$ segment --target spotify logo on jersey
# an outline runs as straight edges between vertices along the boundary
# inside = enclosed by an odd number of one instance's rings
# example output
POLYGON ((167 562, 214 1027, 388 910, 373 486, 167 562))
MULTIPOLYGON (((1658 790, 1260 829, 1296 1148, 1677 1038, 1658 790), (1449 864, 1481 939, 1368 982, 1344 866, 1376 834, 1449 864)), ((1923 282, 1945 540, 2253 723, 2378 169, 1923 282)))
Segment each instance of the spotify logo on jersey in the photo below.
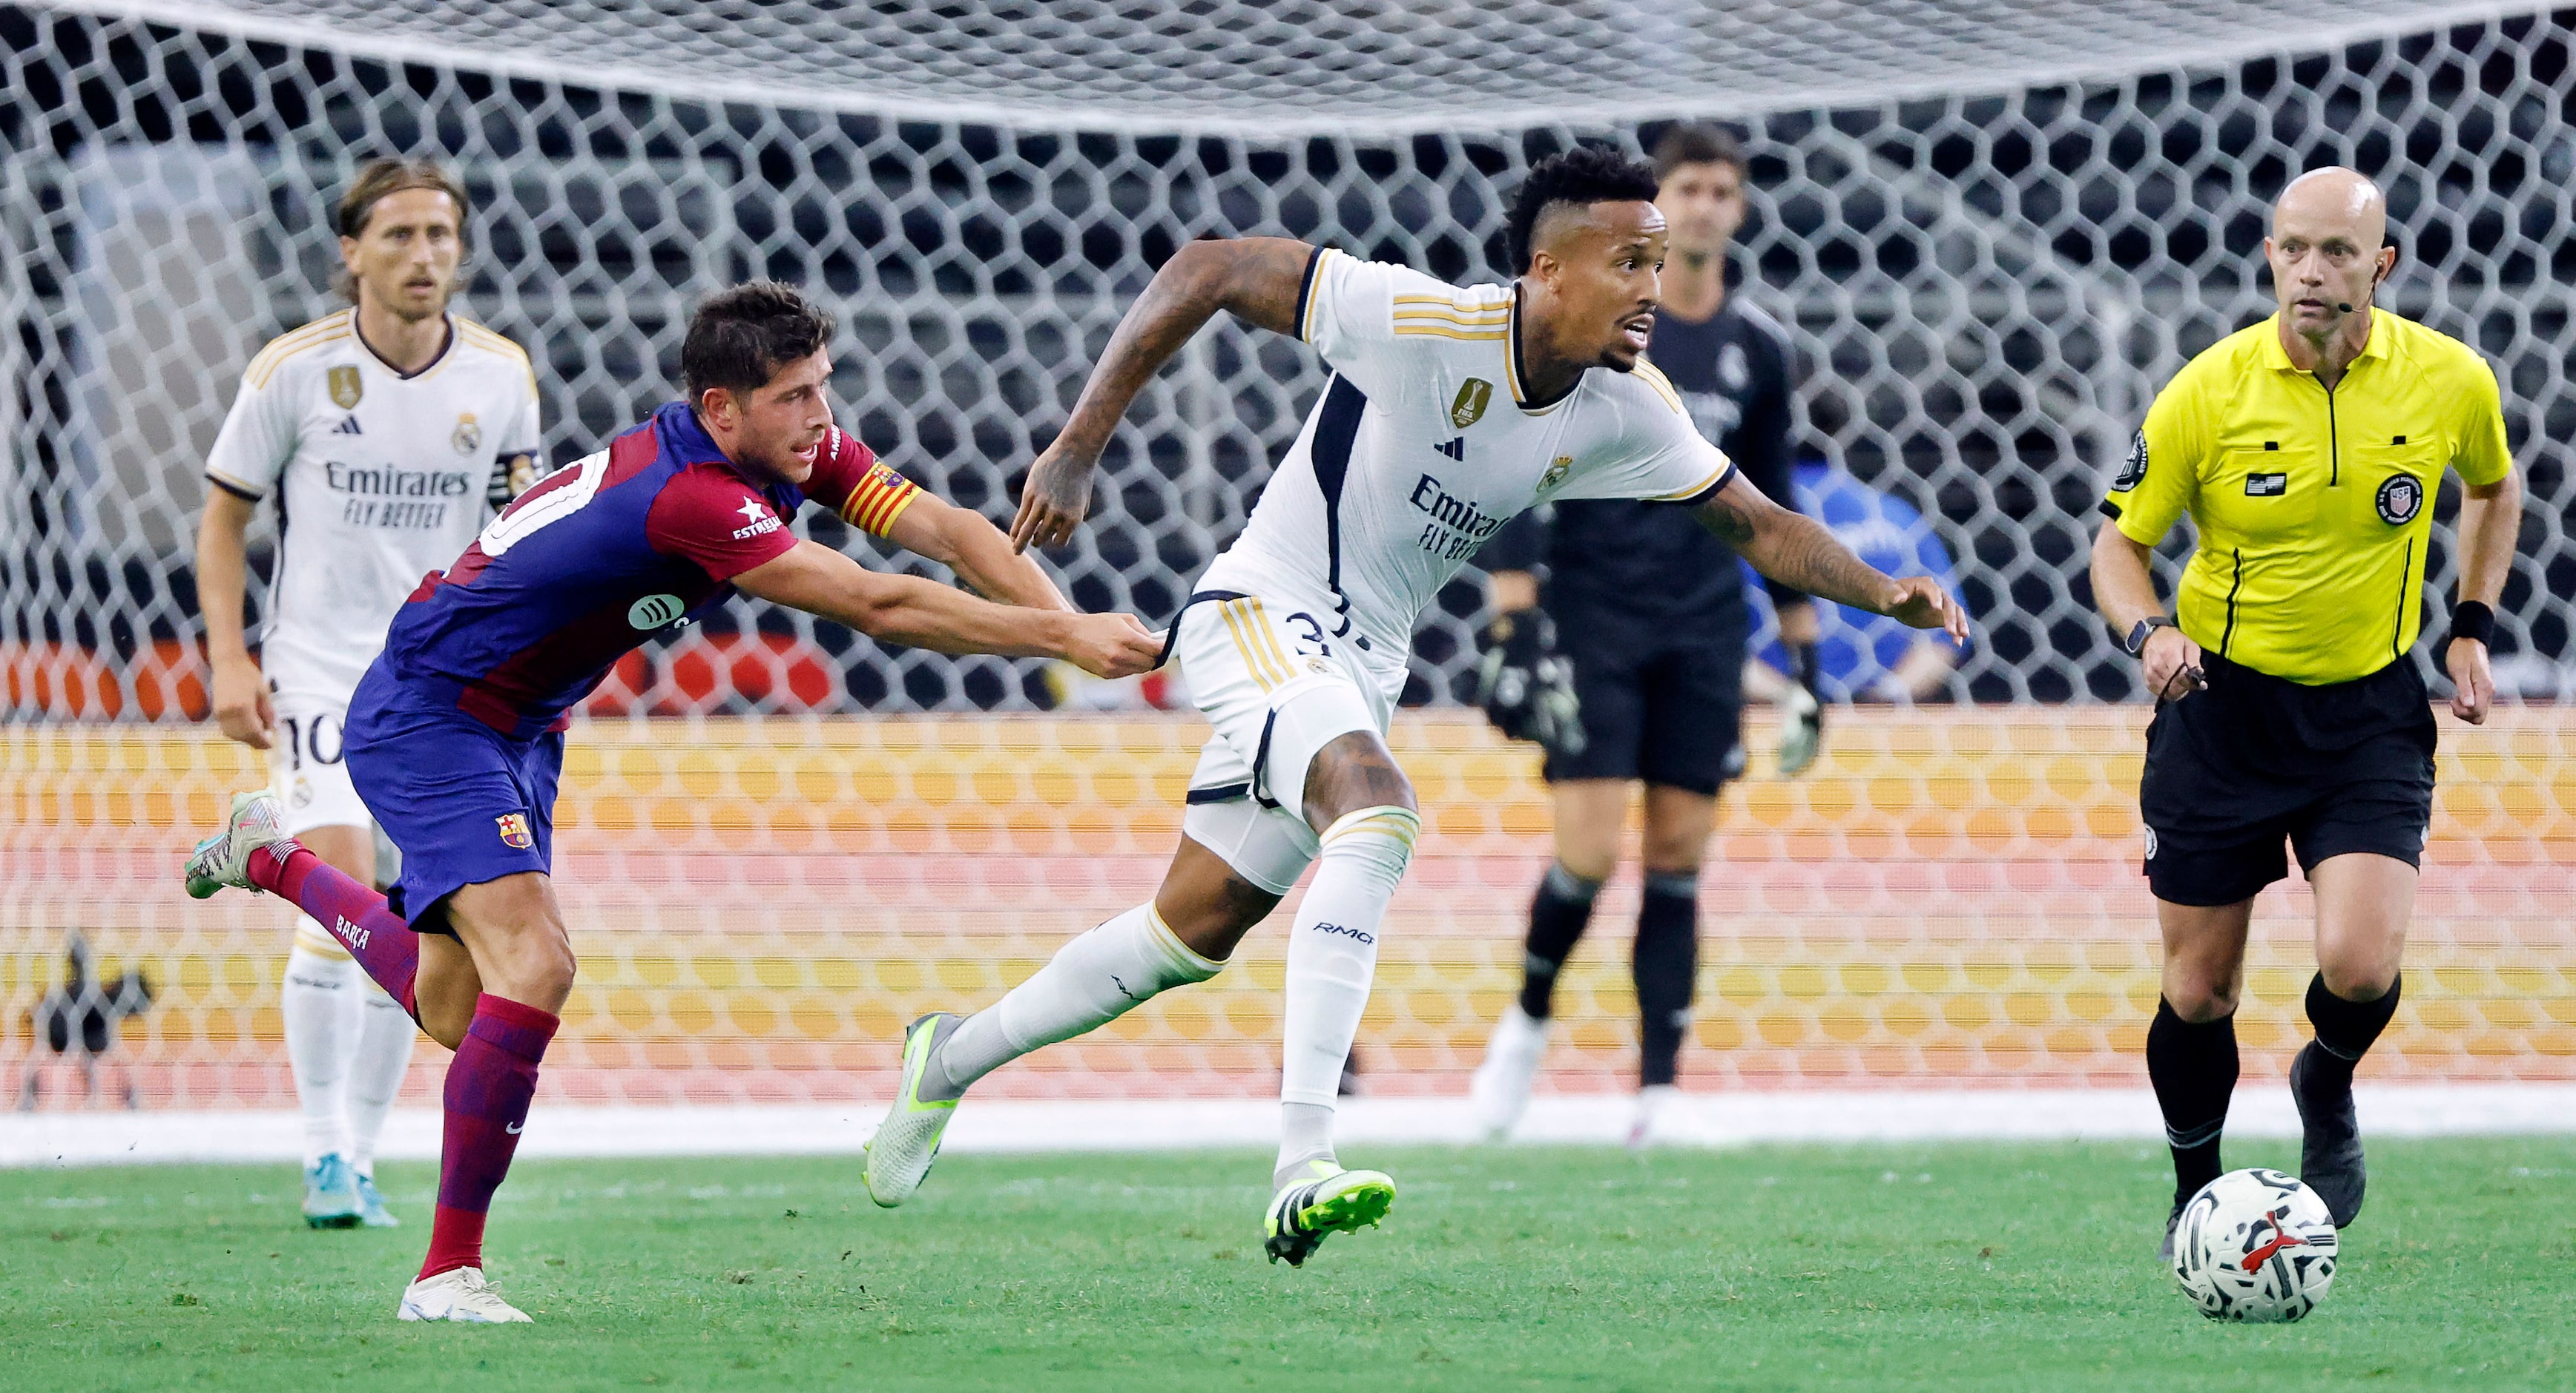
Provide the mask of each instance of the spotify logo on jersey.
POLYGON ((664 627, 681 617, 686 607, 678 596, 667 594, 656 594, 641 598, 631 606, 627 617, 631 626, 640 631, 648 631, 664 627))

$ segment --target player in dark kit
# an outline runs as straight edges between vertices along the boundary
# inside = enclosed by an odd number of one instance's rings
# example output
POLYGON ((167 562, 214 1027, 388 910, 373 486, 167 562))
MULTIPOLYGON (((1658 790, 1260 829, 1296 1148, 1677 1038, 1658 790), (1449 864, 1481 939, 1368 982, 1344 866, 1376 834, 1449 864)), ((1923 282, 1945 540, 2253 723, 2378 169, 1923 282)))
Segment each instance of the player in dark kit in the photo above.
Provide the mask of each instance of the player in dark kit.
MULTIPOLYGON (((1477 557, 1492 578, 1494 621, 1480 700, 1504 733, 1541 742, 1554 806, 1556 852, 1532 903, 1522 994, 1501 1020, 1471 1089, 1480 1130, 1499 1138, 1520 1118, 1546 1049, 1556 976, 1588 924, 1599 889, 1615 867, 1633 784, 1644 783, 1643 893, 1632 962, 1642 1037, 1641 1090, 1630 1142, 1644 1144, 1674 1085, 1697 972, 1697 880, 1721 785, 1743 769, 1739 722, 1749 622, 1736 553, 1677 509, 1623 500, 1557 503, 1551 520, 1524 513, 1477 557), (1543 610, 1537 574, 1548 576, 1543 610)), ((1726 248, 1745 217, 1744 156, 1733 136, 1710 126, 1679 126, 1663 134, 1653 153, 1671 239, 1648 355, 1678 391, 1698 431, 1725 452, 1769 499, 1794 509, 1790 479, 1793 359, 1783 329, 1728 288, 1726 248)), ((1815 697, 1817 617, 1807 596, 1776 581, 1765 581, 1801 682, 1784 706, 1783 772, 1801 771, 1817 754, 1821 706, 1815 697)))
POLYGON ((717 606, 736 590, 840 621, 882 640, 945 651, 1059 658, 1111 678, 1155 665, 1161 641, 1128 616, 1075 614, 1042 572, 981 516, 930 499, 834 424, 825 394, 833 319, 786 286, 762 281, 716 294, 692 316, 681 356, 689 399, 664 406, 648 421, 521 495, 444 573, 431 572, 394 619, 385 648, 350 701, 345 755, 361 798, 402 854, 402 879, 389 899, 327 865, 278 830, 279 804, 266 792, 236 796, 225 831, 201 844, 185 867, 189 893, 201 899, 226 886, 278 893, 310 913, 429 1034, 457 1051, 447 1076, 441 1176, 428 1259, 398 1309, 402 1320, 525 1321, 483 1278, 480 1246, 490 1199, 506 1173, 576 966, 550 878, 551 817, 567 715, 627 651, 717 606), (920 578, 876 574, 786 528, 807 499, 832 507, 854 525, 950 566, 999 605, 920 578))

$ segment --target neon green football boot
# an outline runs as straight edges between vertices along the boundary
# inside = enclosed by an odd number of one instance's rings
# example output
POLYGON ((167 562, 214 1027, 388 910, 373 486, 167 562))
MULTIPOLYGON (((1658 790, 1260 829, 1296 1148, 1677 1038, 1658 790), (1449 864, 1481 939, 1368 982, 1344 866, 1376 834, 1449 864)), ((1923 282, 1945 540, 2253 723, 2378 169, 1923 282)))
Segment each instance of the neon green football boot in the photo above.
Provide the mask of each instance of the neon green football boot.
POLYGON ((874 1203, 882 1207, 896 1207, 911 1197, 929 1173, 948 1122, 953 1118, 958 1099, 925 1100, 922 1095, 925 1072, 935 1050, 966 1018, 952 1013, 934 1012, 917 1019, 907 1028, 899 1093, 865 1150, 864 1178, 874 1203))
POLYGON ((1387 1174, 1368 1170, 1347 1170, 1331 1162, 1319 1160, 1309 1163, 1310 1178, 1294 1180, 1281 1188, 1270 1203, 1265 1222, 1265 1249, 1272 1263, 1284 1259, 1293 1267, 1301 1267, 1329 1234, 1376 1227, 1390 1210, 1395 1196, 1395 1184, 1387 1174))

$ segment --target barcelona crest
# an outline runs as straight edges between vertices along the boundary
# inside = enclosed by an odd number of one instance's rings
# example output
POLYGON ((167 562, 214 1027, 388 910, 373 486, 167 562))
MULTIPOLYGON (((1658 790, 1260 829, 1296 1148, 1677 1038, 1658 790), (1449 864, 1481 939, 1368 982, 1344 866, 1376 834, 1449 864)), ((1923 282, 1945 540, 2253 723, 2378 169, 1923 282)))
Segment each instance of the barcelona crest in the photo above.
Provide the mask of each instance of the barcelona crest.
POLYGON ((514 848, 525 849, 533 846, 532 836, 527 816, 521 812, 497 816, 500 838, 504 844, 514 848))

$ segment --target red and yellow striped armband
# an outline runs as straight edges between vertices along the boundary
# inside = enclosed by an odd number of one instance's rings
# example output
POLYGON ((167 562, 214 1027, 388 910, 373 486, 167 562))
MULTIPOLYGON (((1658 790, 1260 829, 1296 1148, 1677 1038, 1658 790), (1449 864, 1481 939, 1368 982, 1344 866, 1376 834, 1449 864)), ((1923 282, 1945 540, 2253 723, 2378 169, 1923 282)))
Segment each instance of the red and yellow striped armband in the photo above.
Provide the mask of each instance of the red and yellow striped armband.
POLYGON ((880 461, 871 464, 845 498, 839 511, 845 520, 875 536, 885 536, 903 512, 920 493, 918 486, 880 461))

